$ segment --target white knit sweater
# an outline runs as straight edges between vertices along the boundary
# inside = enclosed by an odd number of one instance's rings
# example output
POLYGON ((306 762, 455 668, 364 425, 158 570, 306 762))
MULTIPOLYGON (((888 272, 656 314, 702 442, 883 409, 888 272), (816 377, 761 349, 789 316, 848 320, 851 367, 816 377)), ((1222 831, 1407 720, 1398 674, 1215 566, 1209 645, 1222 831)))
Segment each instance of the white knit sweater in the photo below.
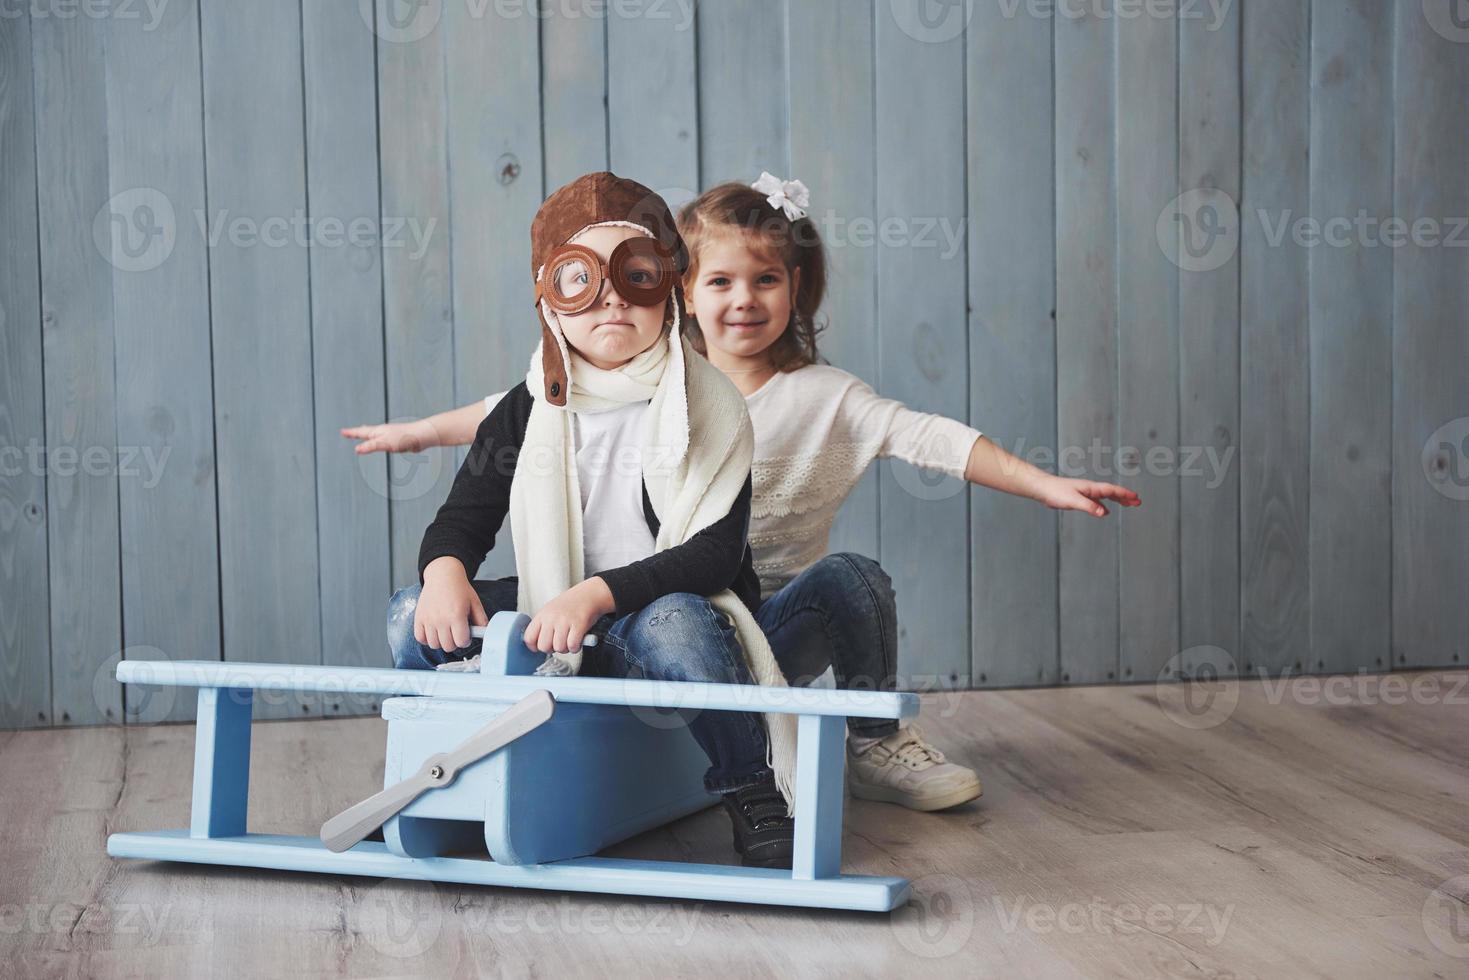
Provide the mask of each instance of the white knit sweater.
POLYGON ((755 431, 752 516, 749 540, 763 595, 769 595, 827 553, 830 530, 839 508, 874 459, 890 457, 961 479, 979 431, 953 419, 909 410, 901 402, 881 397, 860 378, 830 365, 811 365, 786 373, 778 373, 745 399, 755 431))
MULTIPOLYGON (((830 365, 812 365, 777 375, 745 398, 755 433, 752 512, 749 540, 763 595, 768 596, 827 553, 830 531, 840 506, 875 459, 893 458, 961 479, 979 431, 954 419, 909 410, 901 402, 881 397, 860 378, 830 365)), ((486 398, 487 413, 501 395, 486 398)))

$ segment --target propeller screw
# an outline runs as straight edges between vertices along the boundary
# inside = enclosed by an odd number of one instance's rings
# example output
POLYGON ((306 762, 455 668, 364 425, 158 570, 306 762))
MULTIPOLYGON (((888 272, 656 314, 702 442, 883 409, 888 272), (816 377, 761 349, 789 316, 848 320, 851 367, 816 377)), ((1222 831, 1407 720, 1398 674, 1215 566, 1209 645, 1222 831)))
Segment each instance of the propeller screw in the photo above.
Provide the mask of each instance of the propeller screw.
POLYGON ((429 773, 432 778, 436 780, 442 778, 444 774, 443 766, 436 765, 431 768, 429 773))

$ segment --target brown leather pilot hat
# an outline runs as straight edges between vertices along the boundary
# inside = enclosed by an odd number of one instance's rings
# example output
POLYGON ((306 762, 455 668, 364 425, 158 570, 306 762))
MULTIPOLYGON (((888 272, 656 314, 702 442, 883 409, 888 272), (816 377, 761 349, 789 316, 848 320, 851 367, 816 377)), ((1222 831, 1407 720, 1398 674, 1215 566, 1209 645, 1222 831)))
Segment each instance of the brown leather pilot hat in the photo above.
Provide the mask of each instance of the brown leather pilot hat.
MULTIPOLYGON (((531 229, 531 272, 534 280, 553 251, 588 226, 610 222, 629 222, 645 229, 672 253, 676 276, 672 299, 682 309, 681 280, 688 267, 688 252, 669 207, 659 194, 636 181, 602 171, 586 174, 561 187, 546 199, 538 210, 531 229)), ((546 321, 544 311, 537 302, 542 331, 542 366, 546 401, 564 407, 568 391, 569 370, 561 355, 562 346, 546 321)))

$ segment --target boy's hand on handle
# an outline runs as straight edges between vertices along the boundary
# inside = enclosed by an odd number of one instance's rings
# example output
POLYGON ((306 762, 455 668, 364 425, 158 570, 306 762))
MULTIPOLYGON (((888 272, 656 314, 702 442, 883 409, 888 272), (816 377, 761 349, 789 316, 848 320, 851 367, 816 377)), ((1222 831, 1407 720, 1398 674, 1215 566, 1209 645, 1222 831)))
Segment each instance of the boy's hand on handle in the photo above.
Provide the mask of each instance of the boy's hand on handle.
POLYGON ((523 640, 528 648, 545 653, 567 653, 579 650, 588 631, 601 615, 615 611, 615 604, 610 590, 602 578, 595 575, 562 593, 538 610, 524 631, 523 640))
POLYGON ((425 420, 410 422, 360 425, 340 429, 341 435, 347 438, 360 440, 354 451, 359 455, 377 452, 417 452, 440 444, 436 429, 425 420))
POLYGON ((1055 510, 1077 510, 1099 518, 1106 516, 1110 511, 1100 502, 1109 498, 1127 507, 1141 506, 1140 497, 1133 491, 1118 485, 1088 480, 1052 476, 1042 482, 1037 499, 1055 510))
POLYGON ((436 559, 425 568, 423 586, 415 613, 414 634, 417 641, 428 647, 450 652, 468 647, 471 641, 470 625, 484 626, 489 623, 481 601, 469 580, 463 564, 456 558, 445 556, 436 559))

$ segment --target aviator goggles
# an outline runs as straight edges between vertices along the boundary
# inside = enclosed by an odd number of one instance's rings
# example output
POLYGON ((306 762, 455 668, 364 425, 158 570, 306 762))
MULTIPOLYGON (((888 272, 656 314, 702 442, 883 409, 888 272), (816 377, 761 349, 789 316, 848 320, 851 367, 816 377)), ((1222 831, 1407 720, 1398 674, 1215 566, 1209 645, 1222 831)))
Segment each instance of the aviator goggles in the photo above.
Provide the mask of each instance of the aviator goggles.
POLYGON ((536 283, 536 303, 544 299, 559 314, 576 315, 589 309, 601 298, 604 284, 610 280, 619 295, 638 306, 656 306, 667 298, 676 281, 672 251, 654 238, 639 237, 625 240, 615 247, 606 263, 591 249, 583 245, 565 244, 554 250, 545 264, 543 279, 536 283))

